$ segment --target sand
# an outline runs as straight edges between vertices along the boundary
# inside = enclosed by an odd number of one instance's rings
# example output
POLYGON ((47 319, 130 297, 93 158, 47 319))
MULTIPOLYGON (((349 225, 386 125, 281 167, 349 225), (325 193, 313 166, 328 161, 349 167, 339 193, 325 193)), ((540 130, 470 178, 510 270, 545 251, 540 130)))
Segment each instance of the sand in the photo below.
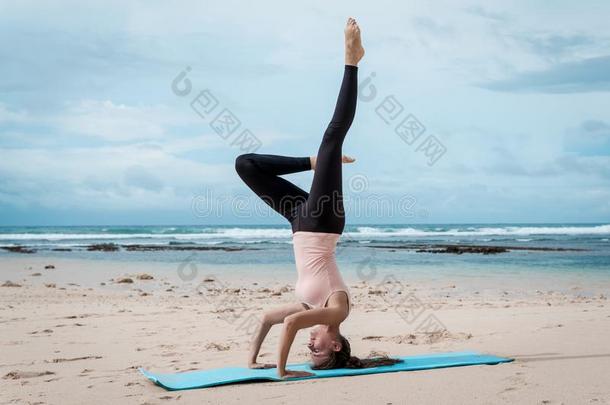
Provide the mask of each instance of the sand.
MULTIPOLYGON (((294 300, 291 278, 276 272, 228 276, 226 269, 211 269, 188 282, 177 276, 176 265, 169 264, 57 259, 25 257, 0 259, 0 284, 11 281, 0 288, 0 404, 63 404, 100 403, 143 404, 228 404, 235 403, 302 404, 361 404, 503 404, 610 404, 610 310, 604 285, 589 286, 581 278, 571 286, 533 285, 524 279, 519 289, 514 279, 510 290, 492 289, 477 291, 477 280, 457 280, 430 282, 401 279, 401 294, 397 294, 394 284, 348 279, 354 299, 354 309, 341 330, 350 339, 354 354, 362 356, 381 354, 406 355, 448 351, 474 350, 517 359, 511 363, 492 366, 477 366, 306 381, 237 385, 169 393, 138 374, 138 366, 158 372, 183 371, 231 365, 245 365, 253 323, 264 309, 294 300), (412 305, 406 308, 402 297, 408 297, 412 305), (436 323, 424 323, 424 319, 433 319, 436 323), (117 282, 128 277, 132 282, 117 282)), ((276 326, 263 346, 261 360, 274 362, 279 331, 276 326)), ((289 362, 307 361, 306 333, 298 334, 289 362)))

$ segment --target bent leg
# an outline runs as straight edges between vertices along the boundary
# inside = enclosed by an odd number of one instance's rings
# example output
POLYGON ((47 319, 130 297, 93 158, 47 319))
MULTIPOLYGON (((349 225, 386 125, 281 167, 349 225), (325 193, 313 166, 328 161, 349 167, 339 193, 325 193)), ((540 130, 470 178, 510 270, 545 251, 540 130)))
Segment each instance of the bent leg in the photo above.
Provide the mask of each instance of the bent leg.
POLYGON ((292 183, 278 176, 312 169, 309 157, 290 157, 275 155, 267 155, 251 153, 237 156, 235 163, 235 167, 238 174, 250 189, 255 193, 268 205, 292 223, 295 217, 296 208, 307 200, 309 194, 292 183))
POLYGON ((241 155, 236 158, 236 166, 244 161, 250 161, 256 164, 258 168, 270 174, 278 175, 282 175, 294 173, 311 170, 311 163, 309 157, 292 157, 276 155, 249 153, 247 154, 241 155))

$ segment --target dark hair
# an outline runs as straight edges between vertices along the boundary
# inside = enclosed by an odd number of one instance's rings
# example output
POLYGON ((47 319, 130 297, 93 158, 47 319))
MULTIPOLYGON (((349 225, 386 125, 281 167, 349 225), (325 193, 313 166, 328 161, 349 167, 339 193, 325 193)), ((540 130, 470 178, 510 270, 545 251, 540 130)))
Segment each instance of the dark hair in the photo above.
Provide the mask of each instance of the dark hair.
POLYGON ((351 355, 351 348, 348 340, 340 334, 337 335, 341 344, 341 349, 338 351, 332 351, 327 361, 319 365, 310 367, 313 369, 320 370, 342 368, 367 368, 391 365, 402 362, 403 360, 394 358, 390 358, 386 356, 382 356, 371 358, 362 359, 351 355))

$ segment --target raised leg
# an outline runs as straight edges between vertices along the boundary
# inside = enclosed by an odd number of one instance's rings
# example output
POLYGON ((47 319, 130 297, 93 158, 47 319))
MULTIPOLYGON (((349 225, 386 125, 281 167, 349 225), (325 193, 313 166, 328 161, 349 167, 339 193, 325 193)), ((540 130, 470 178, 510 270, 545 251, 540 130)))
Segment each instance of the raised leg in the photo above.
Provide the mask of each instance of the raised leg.
POLYGON ((349 19, 345 31, 346 61, 342 83, 333 116, 324 135, 316 157, 316 168, 309 197, 305 205, 299 209, 299 230, 314 232, 342 233, 345 223, 342 188, 342 146, 346 135, 354 119, 357 101, 357 64, 364 54, 360 38, 360 31, 355 20, 349 19))

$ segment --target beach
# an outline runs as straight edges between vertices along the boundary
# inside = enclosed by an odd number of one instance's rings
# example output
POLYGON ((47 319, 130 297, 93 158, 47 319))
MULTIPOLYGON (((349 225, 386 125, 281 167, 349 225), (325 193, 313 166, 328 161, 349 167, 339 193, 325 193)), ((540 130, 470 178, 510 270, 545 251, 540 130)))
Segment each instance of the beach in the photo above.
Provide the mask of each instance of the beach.
POLYGON ((610 2, 415 1, 405 2, 74 2, 0 1, 0 339, 0 405, 160 404, 413 405, 465 404, 610 405, 610 24, 610 2))
MULTIPOLYGON (((154 385, 138 372, 139 366, 154 372, 172 372, 246 365, 252 326, 265 309, 294 301, 294 269, 286 265, 242 264, 239 272, 231 264, 186 264, 182 261, 162 261, 67 258, 41 255, 13 254, 0 257, 0 322, 2 326, 0 373, 1 403, 71 404, 86 403, 182 404, 253 403, 316 403, 453 404, 602 404, 610 402, 608 337, 610 333, 609 279, 571 273, 525 277, 519 273, 505 273, 495 278, 473 276, 472 272, 412 277, 381 265, 365 275, 360 267, 345 271, 345 277, 353 296, 353 311, 340 330, 350 341, 354 355, 406 355, 471 350, 516 359, 511 363, 302 381, 270 382, 171 392, 154 385), (404 297, 409 297, 409 306, 405 308, 404 297)), ((261 351, 261 361, 274 362, 280 327, 273 327, 261 351)), ((288 363, 307 362, 306 332, 300 332, 295 341, 288 363)))

